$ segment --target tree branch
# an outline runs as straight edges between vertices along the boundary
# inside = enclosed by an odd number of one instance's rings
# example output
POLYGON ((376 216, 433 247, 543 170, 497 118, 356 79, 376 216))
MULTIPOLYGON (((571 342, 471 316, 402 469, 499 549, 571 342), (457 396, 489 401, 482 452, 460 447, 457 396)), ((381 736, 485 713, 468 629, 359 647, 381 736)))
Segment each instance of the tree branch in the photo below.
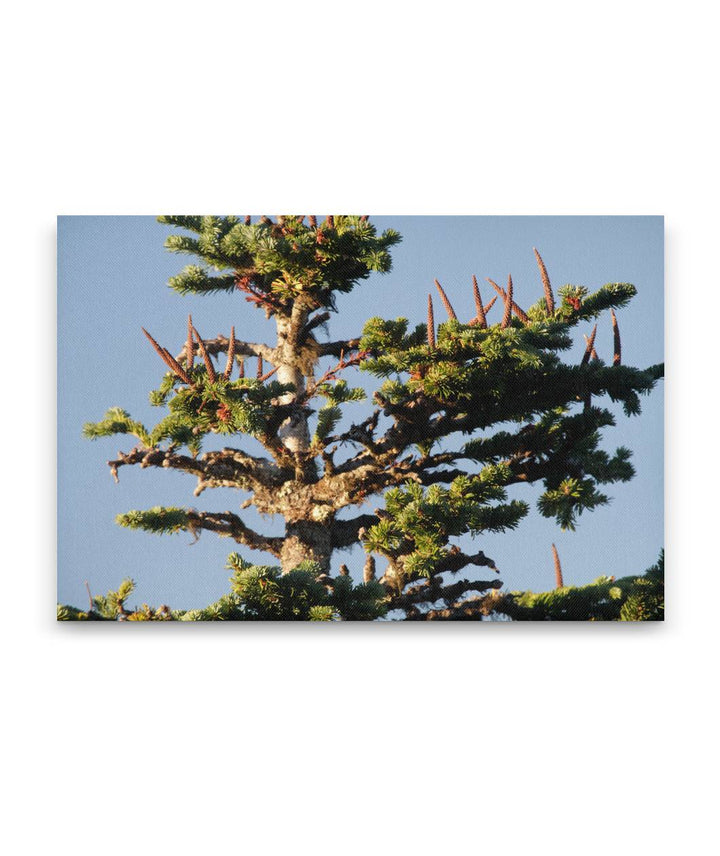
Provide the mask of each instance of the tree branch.
POLYGON ((420 604, 431 604, 443 599, 448 603, 458 600, 464 594, 470 591, 481 593, 490 589, 496 589, 502 587, 502 582, 498 580, 484 581, 471 581, 466 579, 445 586, 440 578, 434 577, 422 585, 416 586, 399 595, 392 598, 389 604, 389 609, 401 609, 412 612, 415 607, 420 604))
POLYGON ((116 483, 118 479, 118 470, 121 466, 138 464, 143 468, 150 466, 180 470, 198 476, 198 486, 194 492, 197 497, 205 488, 251 486, 276 487, 282 485, 288 478, 292 478, 292 472, 284 470, 266 459, 254 457, 239 450, 227 448, 220 452, 211 451, 199 458, 176 454, 169 450, 141 448, 137 447, 128 453, 118 452, 118 458, 107 462, 116 483))
POLYGON ((423 472, 420 476, 420 482, 425 486, 438 483, 447 484, 451 482, 456 478, 460 476, 468 475, 467 471, 456 469, 451 470, 443 470, 432 473, 423 472))
POLYGON ((380 518, 373 514, 362 514, 350 520, 335 520, 332 524, 331 535, 333 548, 342 548, 351 546, 357 543, 359 539, 359 534, 362 529, 366 529, 376 524, 380 518))
POLYGON ((223 513, 213 512, 200 512, 192 510, 188 512, 188 530, 197 536, 197 530, 206 530, 214 532, 221 536, 232 537, 235 541, 252 549, 269 553, 276 557, 280 557, 284 539, 280 537, 269 537, 256 532, 245 525, 240 518, 228 511, 223 513))
POLYGON ((360 342, 360 337, 351 339, 324 343, 319 343, 318 350, 319 356, 323 356, 330 355, 339 357, 343 351, 346 353, 352 350, 356 350, 359 346, 360 342))
POLYGON ((322 312, 309 320, 304 326, 300 332, 299 338, 300 342, 304 343, 312 330, 317 327, 327 322, 330 318, 330 312, 322 312))
MULTIPOLYGON (((406 616, 406 620, 478 620, 489 613, 487 595, 470 598, 464 601, 456 602, 447 608, 430 610, 426 612, 422 612, 416 608, 411 607, 406 616)), ((496 580, 487 584, 487 589, 499 589, 502 585, 501 581, 496 580)))
POLYGON ((447 571, 456 572, 469 565, 473 565, 483 567, 487 567, 499 573, 494 560, 488 557, 481 551, 471 555, 463 553, 458 547, 454 546, 449 549, 447 555, 438 563, 435 573, 442 573, 447 571))
MULTIPOLYGON (((257 343, 247 342, 235 339, 235 356, 260 356, 266 361, 274 365, 276 356, 275 349, 261 343, 257 343)), ((230 342, 229 338, 222 335, 220 335, 214 339, 203 340, 205 349, 208 354, 214 356, 220 353, 227 353, 230 342)), ((178 362, 182 359, 187 359, 187 342, 176 358, 178 362)))

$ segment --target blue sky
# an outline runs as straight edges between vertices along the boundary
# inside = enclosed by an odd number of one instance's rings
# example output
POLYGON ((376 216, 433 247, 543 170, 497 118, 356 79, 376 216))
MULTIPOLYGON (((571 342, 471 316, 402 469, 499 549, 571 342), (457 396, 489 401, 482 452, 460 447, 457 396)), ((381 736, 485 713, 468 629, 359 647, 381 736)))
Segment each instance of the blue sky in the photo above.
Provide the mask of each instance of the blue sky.
MULTIPOLYGON (((235 549, 251 560, 272 564, 273 559, 206 532, 195 545, 190 535, 157 536, 119 528, 113 521, 119 512, 156 505, 185 505, 207 510, 238 510, 238 494, 228 489, 208 490, 195 499, 193 476, 161 470, 122 467, 118 486, 113 482, 105 461, 133 445, 132 438, 116 437, 89 442, 80 436, 84 422, 99 420, 109 406, 121 406, 147 425, 154 425, 164 412, 149 405, 147 393, 157 386, 165 368, 140 331, 142 325, 174 354, 182 348, 188 312, 202 336, 211 337, 235 327, 238 338, 273 343, 274 325, 237 294, 208 297, 181 297, 167 288, 167 280, 192 259, 166 252, 162 242, 174 230, 148 217, 62 217, 58 218, 58 601, 82 606, 87 600, 85 579, 94 593, 105 593, 127 575, 137 580, 135 600, 181 608, 203 606, 228 590, 225 556, 235 549)), ((471 278, 476 273, 486 302, 492 294, 485 276, 503 282, 511 272, 518 304, 528 306, 543 293, 532 250, 535 245, 544 257, 554 289, 568 282, 594 289, 607 282, 632 281, 639 295, 618 314, 625 364, 643 367, 663 361, 663 220, 659 217, 384 217, 371 218, 380 230, 391 227, 401 232, 404 241, 393 249, 393 270, 387 275, 373 275, 348 295, 338 297, 338 312, 329 323, 329 338, 357 335, 369 316, 408 317, 413 324, 425 319, 426 296, 436 278, 442 283, 461 319, 474 315, 471 278)), ((484 536, 465 546, 483 550, 496 561, 506 588, 544 590, 554 585, 550 543, 558 545, 566 584, 583 584, 604 573, 620 576, 645 570, 656 559, 663 542, 663 381, 650 396, 642 398, 643 414, 629 420, 619 407, 603 401, 617 416, 617 427, 605 431, 603 448, 630 447, 637 474, 632 482, 603 488, 613 501, 607 506, 581 516, 576 532, 561 533, 554 521, 542 518, 533 506, 541 487, 517 487, 512 494, 531 503, 531 513, 515 532, 484 536)), ((609 316, 600 318, 596 349, 605 360, 613 353, 609 316)), ((253 527, 275 535, 282 532, 282 520, 260 520, 251 508, 242 514, 253 527)), ((359 575, 363 557, 358 550, 336 554, 335 566, 344 560, 359 575)), ((579 361, 586 326, 577 330, 577 344, 565 359, 579 361)), ((352 419, 361 415, 364 404, 348 406, 352 419)), ((374 389, 375 380, 363 375, 355 381, 374 389)), ((208 449, 228 444, 219 437, 208 449)), ((444 317, 436 299, 436 321, 444 317)))

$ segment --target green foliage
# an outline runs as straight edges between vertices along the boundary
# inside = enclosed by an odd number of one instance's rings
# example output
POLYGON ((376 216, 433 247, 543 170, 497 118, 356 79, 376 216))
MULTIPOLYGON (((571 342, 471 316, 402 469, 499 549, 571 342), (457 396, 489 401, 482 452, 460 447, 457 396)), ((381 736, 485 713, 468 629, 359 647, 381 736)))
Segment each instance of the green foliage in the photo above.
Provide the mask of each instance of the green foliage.
POLYGON ((340 405, 352 402, 364 401, 366 397, 365 391, 360 387, 350 388, 346 380, 342 379, 331 382, 325 382, 318 385, 315 393, 325 398, 329 403, 318 411, 318 420, 314 437, 314 446, 321 445, 333 431, 343 415, 343 411, 340 405))
POLYGON ((637 293, 635 286, 629 283, 609 283, 600 288, 597 292, 584 298, 577 316, 581 319, 591 319, 596 317, 601 313, 610 309, 618 309, 626 306, 637 293))
POLYGON ((96 596, 94 599, 94 608, 103 618, 110 619, 114 619, 124 612, 124 603, 134 590, 135 584, 131 578, 125 578, 116 591, 110 591, 104 596, 96 596))
POLYGON ((340 407, 334 406, 328 406, 320 409, 318 413, 318 422, 315 433, 315 440, 318 442, 322 441, 332 432, 342 416, 342 411, 340 407))
POLYGON ((546 517, 555 516, 562 530, 575 531, 576 517, 586 509, 591 509, 609 502, 609 498, 596 490, 592 479, 567 478, 562 481, 557 489, 545 491, 538 501, 538 506, 542 515, 546 517))
POLYGON ((661 552, 658 562, 641 577, 631 576, 615 580, 611 577, 600 577, 590 585, 579 587, 568 586, 543 593, 523 592, 513 592, 495 599, 493 607, 496 613, 507 616, 517 621, 599 621, 661 621, 664 617, 664 551, 661 552))
MULTIPOLYGON (((58 603, 57 621, 103 620, 156 621, 222 621, 293 620, 298 621, 375 620, 387 613, 387 591, 376 581, 355 586, 349 576, 327 577, 320 575, 318 566, 305 562, 284 576, 277 567, 251 565, 234 552, 228 558, 228 568, 232 570, 231 591, 204 609, 171 611, 166 605, 154 609, 146 604, 129 610, 126 602, 136 586, 132 580, 124 579, 117 591, 93 598, 93 610, 86 611, 58 603)), ((616 580, 608 576, 600 577, 589 585, 578 587, 569 586, 542 593, 529 592, 493 593, 485 596, 485 614, 493 614, 517 621, 660 621, 664 619, 664 550, 658 562, 641 576, 630 576, 616 580)))
POLYGON ((57 605, 57 620, 125 620, 136 621, 159 620, 196 621, 305 621, 374 620, 385 615, 387 594, 382 586, 376 582, 354 585, 349 576, 329 577, 321 574, 319 566, 310 562, 302 563, 288 573, 282 574, 279 567, 253 565, 245 561, 235 552, 228 557, 227 567, 233 572, 230 579, 231 591, 212 604, 202 609, 171 611, 166 605, 155 609, 145 604, 132 610, 126 609, 125 604, 135 585, 131 579, 123 580, 118 590, 93 599, 93 609, 87 613, 66 605, 57 605))
POLYGON ((196 265, 188 265, 178 274, 170 278, 168 284, 173 290, 182 295, 193 294, 203 295, 226 292, 232 292, 236 287, 236 280, 234 275, 214 276, 210 275, 206 268, 196 265))
POLYGON ((447 489, 437 484, 427 488, 410 481, 406 486, 389 490, 385 495, 385 510, 379 523, 369 529, 364 536, 365 550, 386 556, 395 563, 399 560, 406 575, 428 577, 442 566, 442 562, 454 553, 448 545, 449 539, 466 534, 476 535, 486 531, 504 531, 515 528, 528 511, 526 503, 519 501, 504 502, 506 494, 503 484, 506 478, 504 468, 489 466, 477 477, 461 475, 455 478, 447 489), (497 501, 498 505, 490 505, 490 501, 497 501))
POLYGON ((351 402, 357 402, 364 401, 366 397, 365 391, 360 387, 349 388, 346 380, 342 379, 332 383, 324 383, 317 386, 317 394, 323 396, 331 403, 335 405, 351 402))
POLYGON ((174 534, 189 528, 190 524, 188 512, 184 509, 176 507, 166 507, 156 506, 146 511, 134 510, 116 516, 116 522, 121 526, 132 529, 139 529, 158 534, 174 534))
POLYGON ((146 428, 139 422, 132 420, 129 413, 119 407, 113 407, 107 411, 102 421, 95 423, 86 423, 83 428, 83 436, 91 440, 118 434, 130 434, 136 437, 145 445, 149 447, 153 444, 150 435, 146 428))
POLYGON ((409 319, 399 318, 394 321, 383 319, 379 317, 371 317, 364 325, 360 346, 364 350, 383 350, 387 348, 399 349, 407 345, 406 334, 409 319))
POLYGON ((400 241, 399 233, 389 229, 380 235, 369 221, 357 216, 337 216, 316 226, 306 225, 303 218, 296 216, 284 217, 273 223, 266 219, 247 224, 234 217, 207 217, 163 216, 159 221, 192 232, 197 236, 171 235, 165 244, 169 251, 198 256, 207 266, 190 265, 170 281, 170 287, 182 294, 192 293, 203 294, 240 288, 262 296, 274 298, 273 311, 288 312, 294 299, 308 298, 314 306, 334 307, 333 293, 348 293, 359 280, 366 279, 372 271, 387 272, 391 267, 390 248, 400 241), (220 276, 209 274, 209 268, 221 272, 220 276))
MULTIPOLYGON (((125 610, 129 580, 86 612, 61 605, 57 616, 63 620, 370 620, 385 614, 389 587, 473 565, 492 565, 482 554, 465 557, 451 539, 514 529, 530 510, 525 502, 507 499, 510 485, 543 483, 538 511, 572 531, 582 513, 610 501, 599 486, 632 479, 631 451, 623 447, 610 454, 599 448, 602 429, 615 424, 611 412, 596 405, 602 396, 621 403, 627 416, 640 413, 641 400, 664 374, 662 365, 642 370, 597 359, 567 365, 560 356, 573 345, 575 328, 609 309, 623 307, 636 293, 629 283, 609 283, 592 294, 583 286, 563 285, 554 310, 545 297, 517 317, 505 312, 502 323, 444 321, 429 339, 426 323, 409 330, 408 318, 369 318, 349 360, 346 341, 324 348, 314 337, 336 299, 372 273, 391 270, 390 250, 401 238, 391 229, 380 235, 366 217, 330 216, 322 223, 295 215, 252 221, 238 217, 174 215, 158 219, 181 231, 166 240, 168 250, 197 258, 168 283, 179 294, 236 292, 278 320, 278 347, 270 351, 274 366, 302 372, 305 392, 271 378, 225 378, 206 354, 176 359, 150 337, 153 346, 167 368, 149 401, 167 410, 155 427, 147 428, 117 406, 99 422, 85 424, 84 435, 91 439, 119 434, 134 435, 145 448, 112 463, 114 476, 120 463, 175 467, 200 477, 199 488, 231 485, 250 492, 260 511, 312 526, 332 520, 338 511, 388 489, 373 525, 358 521, 365 549, 386 558, 389 571, 384 581, 354 586, 348 576, 328 577, 317 566, 302 565, 284 574, 275 566, 249 565, 233 553, 231 591, 206 608, 174 613, 166 607, 125 610), (355 365, 384 381, 373 397, 377 410, 361 424, 338 430, 346 403, 365 401, 366 391, 335 375, 355 365), (197 459, 205 437, 211 434, 255 437, 269 456, 260 460, 233 448, 197 459), (316 412, 314 441, 296 450, 280 429, 302 425, 303 432, 316 412), (328 368, 315 384, 320 355, 343 355, 336 368, 328 368), (443 440, 467 437, 465 445, 448 452, 443 440), (347 443, 357 448, 339 462, 332 456, 347 443), (308 402, 317 395, 325 400, 319 409, 308 402), (193 458, 175 453, 185 446, 193 458)), ((657 592, 634 580, 540 594, 518 593, 499 600, 508 615, 552 617, 583 613, 641 621, 658 612, 657 592)), ((190 509, 157 507, 118 515, 119 525, 156 533, 193 532, 208 528, 253 547, 270 543, 228 513, 220 523, 190 509)), ((343 548, 356 536, 341 518, 327 543, 343 548)), ((252 344, 241 343, 240 354, 269 353, 252 344)), ((227 339, 213 342, 212 353, 228 348, 227 339)))
MULTIPOLYGON (((219 375, 214 383, 210 382, 204 365, 194 367, 190 374, 194 382, 194 387, 181 386, 171 373, 166 373, 159 388, 150 393, 150 402, 157 406, 167 405, 169 413, 150 431, 120 408, 110 408, 101 422, 85 424, 83 433, 86 438, 93 439, 120 434, 132 434, 150 449, 166 440, 175 446, 185 446, 195 455, 201 450, 203 436, 210 434, 233 434, 242 433, 255 436, 271 431, 280 411, 276 402, 279 397, 295 388, 290 384, 282 384, 274 380, 263 382, 254 378, 244 378, 228 381, 219 375)), ((361 390, 348 390, 341 383, 337 394, 338 400, 360 400, 361 390)))

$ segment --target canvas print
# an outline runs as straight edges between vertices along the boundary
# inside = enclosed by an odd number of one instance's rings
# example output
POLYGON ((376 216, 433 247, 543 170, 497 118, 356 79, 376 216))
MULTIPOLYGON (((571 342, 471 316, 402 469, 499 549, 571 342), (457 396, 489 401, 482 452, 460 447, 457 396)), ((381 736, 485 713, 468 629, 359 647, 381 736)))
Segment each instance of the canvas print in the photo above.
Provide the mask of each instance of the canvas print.
POLYGON ((58 619, 70 621, 658 621, 664 617, 663 516, 663 221, 661 217, 485 217, 327 215, 169 215, 156 217, 60 217, 58 221, 58 619))

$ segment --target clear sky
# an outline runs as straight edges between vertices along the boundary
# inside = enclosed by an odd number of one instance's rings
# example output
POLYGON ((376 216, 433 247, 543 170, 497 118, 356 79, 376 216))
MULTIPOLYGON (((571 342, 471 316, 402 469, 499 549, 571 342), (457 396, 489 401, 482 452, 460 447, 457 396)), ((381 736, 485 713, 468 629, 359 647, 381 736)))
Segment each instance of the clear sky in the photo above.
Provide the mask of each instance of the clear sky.
MULTIPOLYGON (((205 510, 238 511, 238 494, 230 489, 209 490, 194 498, 195 478, 179 472, 123 467, 116 486, 105 462, 134 445, 132 437, 103 438, 92 442, 81 437, 83 423, 100 420, 108 407, 119 406, 150 427, 166 412, 149 404, 148 392, 157 386, 166 368, 142 334, 141 325, 174 354, 183 347, 188 312, 202 336, 213 337, 235 325, 237 338, 274 343, 274 324, 239 295, 181 297, 167 287, 167 279, 195 259, 166 252, 163 239, 175 231, 149 217, 82 216, 58 219, 58 601, 80 606, 87 603, 84 581, 88 580, 93 594, 104 593, 129 575, 138 583, 132 602, 167 603, 174 608, 202 607, 228 590, 225 556, 235 550, 254 562, 273 564, 273 559, 206 532, 195 545, 190 533, 162 536, 120 528, 113 522, 117 513, 159 505, 184 505, 205 510)), ((367 317, 408 317, 413 325, 425 320, 426 296, 440 280, 462 321, 475 315, 470 278, 476 273, 486 302, 493 294, 486 275, 502 283, 512 273, 517 303, 526 308, 541 296, 542 288, 532 250, 535 245, 544 258, 554 289, 568 282, 594 289, 607 282, 634 282, 639 295, 618 314, 625 364, 642 367, 663 361, 663 221, 661 217, 382 217, 370 217, 379 229, 396 228, 404 239, 393 251, 393 270, 387 275, 374 274, 348 295, 338 297, 338 312, 329 323, 329 339, 358 335, 367 317)), ((623 575, 642 572, 655 561, 663 544, 663 381, 642 403, 642 415, 629 419, 611 401, 597 401, 617 414, 617 427, 605 430, 602 448, 630 447, 637 474, 632 482, 601 487, 612 499, 609 505, 581 515, 576 532, 564 532, 534 509, 541 487, 515 487, 511 495, 529 501, 532 511, 514 532, 465 540, 465 548, 481 549, 495 560, 507 589, 547 590, 554 582, 550 543, 558 546, 566 584, 583 584, 602 574, 623 575)), ((613 353, 609 313, 600 317, 595 349, 607 361, 613 353)), ((282 534, 282 520, 262 520, 250 509, 241 513, 250 525, 266 533, 282 534)), ((363 553, 357 550, 335 554, 334 566, 345 560, 356 578, 361 572, 363 553)), ((589 325, 576 328, 576 347, 563 358, 579 362, 589 325)), ((351 382, 373 390, 376 380, 364 374, 351 382)), ((227 446, 228 438, 211 438, 204 449, 227 446)), ((352 419, 362 418, 363 404, 348 405, 352 419)), ((443 320, 443 310, 436 299, 436 321, 443 320)), ((381 504, 376 496, 363 512, 381 504)))

